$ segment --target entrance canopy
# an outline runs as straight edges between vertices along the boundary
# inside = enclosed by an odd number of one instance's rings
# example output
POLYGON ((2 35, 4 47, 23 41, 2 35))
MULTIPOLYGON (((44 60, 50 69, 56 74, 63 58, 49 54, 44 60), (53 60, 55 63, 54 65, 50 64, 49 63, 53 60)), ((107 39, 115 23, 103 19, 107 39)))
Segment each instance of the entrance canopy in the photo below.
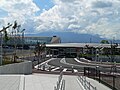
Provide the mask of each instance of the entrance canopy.
POLYGON ((107 44, 93 43, 59 43, 57 44, 46 44, 46 47, 51 47, 49 48, 55 47, 53 48, 58 47, 73 47, 71 48, 80 47, 85 47, 87 44, 88 47, 92 47, 96 48, 99 47, 100 48, 101 47, 106 48, 104 47, 109 48, 111 47, 111 44, 107 44))

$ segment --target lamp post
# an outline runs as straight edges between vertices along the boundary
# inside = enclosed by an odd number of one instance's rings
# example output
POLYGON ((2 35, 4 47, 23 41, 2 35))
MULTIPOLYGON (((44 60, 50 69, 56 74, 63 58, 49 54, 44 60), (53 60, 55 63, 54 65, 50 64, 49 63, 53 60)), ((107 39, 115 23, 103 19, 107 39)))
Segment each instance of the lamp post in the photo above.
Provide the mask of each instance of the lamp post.
POLYGON ((113 71, 113 90, 117 90, 115 89, 116 85, 116 82, 115 81, 117 68, 116 66, 116 62, 114 62, 113 71))
POLYGON ((95 61, 98 62, 99 60, 99 51, 97 47, 96 50, 96 57, 95 61))
POLYGON ((23 54, 24 42, 24 33, 25 29, 24 29, 21 31, 22 35, 22 52, 23 54))
POLYGON ((1 35, 1 41, 0 52, 0 65, 2 65, 2 42, 3 44, 2 32, 0 33, 1 35))
POLYGON ((44 62, 46 58, 46 43, 43 43, 43 47, 44 57, 44 62))

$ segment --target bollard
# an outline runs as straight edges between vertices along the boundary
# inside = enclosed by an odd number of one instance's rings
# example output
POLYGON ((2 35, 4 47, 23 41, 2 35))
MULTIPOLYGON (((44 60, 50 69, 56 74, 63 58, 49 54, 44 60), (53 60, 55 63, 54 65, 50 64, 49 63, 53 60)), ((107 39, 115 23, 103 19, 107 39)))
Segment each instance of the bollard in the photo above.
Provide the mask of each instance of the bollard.
POLYGON ((86 76, 86 68, 84 66, 84 76, 86 76))
POLYGON ((72 65, 72 73, 74 73, 74 67, 72 65))
POLYGON ((88 69, 88 78, 90 74, 90 68, 86 68, 88 69))
POLYGON ((60 72, 62 72, 62 66, 60 66, 60 72))
POLYGON ((38 71, 39 69, 39 64, 37 69, 38 71))
POLYGON ((101 80, 100 79, 100 73, 101 75, 100 71, 99 69, 99 84, 101 80))
POLYGON ((96 86, 95 88, 94 86, 94 90, 97 90, 96 86))
POLYGON ((49 67, 49 71, 51 72, 51 67, 49 67))
POLYGON ((57 90, 55 85, 54 90, 57 90))
POLYGON ((45 65, 43 65, 43 71, 45 71, 45 65))

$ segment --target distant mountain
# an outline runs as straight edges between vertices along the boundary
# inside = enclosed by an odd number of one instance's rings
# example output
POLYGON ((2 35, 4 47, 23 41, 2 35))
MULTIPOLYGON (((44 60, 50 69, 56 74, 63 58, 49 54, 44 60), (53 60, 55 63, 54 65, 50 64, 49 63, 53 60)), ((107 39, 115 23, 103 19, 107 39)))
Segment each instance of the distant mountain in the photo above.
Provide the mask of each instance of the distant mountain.
MULTIPOLYGON (((53 37, 51 36, 57 36, 61 38, 61 42, 63 42, 70 43, 68 42, 75 43, 91 43, 89 42, 94 43, 98 43, 105 38, 100 38, 100 37, 96 35, 97 36, 93 35, 95 36, 87 34, 79 34, 71 32, 40 32, 42 33, 34 34, 26 34, 26 36, 44 36, 42 37, 47 36, 53 37)), ((119 40, 115 42, 120 42, 119 40)))

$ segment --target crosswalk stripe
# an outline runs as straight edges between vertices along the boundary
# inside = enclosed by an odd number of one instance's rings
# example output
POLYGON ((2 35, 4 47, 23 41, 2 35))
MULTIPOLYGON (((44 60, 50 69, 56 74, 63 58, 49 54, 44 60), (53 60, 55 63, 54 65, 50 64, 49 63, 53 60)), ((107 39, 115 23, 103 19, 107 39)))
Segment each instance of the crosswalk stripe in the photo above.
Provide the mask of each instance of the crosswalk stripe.
POLYGON ((60 68, 58 67, 53 69, 50 71, 54 71, 60 68))
POLYGON ((78 70, 76 69, 74 69, 74 72, 78 72, 78 70))
POLYGON ((63 71, 63 72, 67 71, 66 67, 63 71))

